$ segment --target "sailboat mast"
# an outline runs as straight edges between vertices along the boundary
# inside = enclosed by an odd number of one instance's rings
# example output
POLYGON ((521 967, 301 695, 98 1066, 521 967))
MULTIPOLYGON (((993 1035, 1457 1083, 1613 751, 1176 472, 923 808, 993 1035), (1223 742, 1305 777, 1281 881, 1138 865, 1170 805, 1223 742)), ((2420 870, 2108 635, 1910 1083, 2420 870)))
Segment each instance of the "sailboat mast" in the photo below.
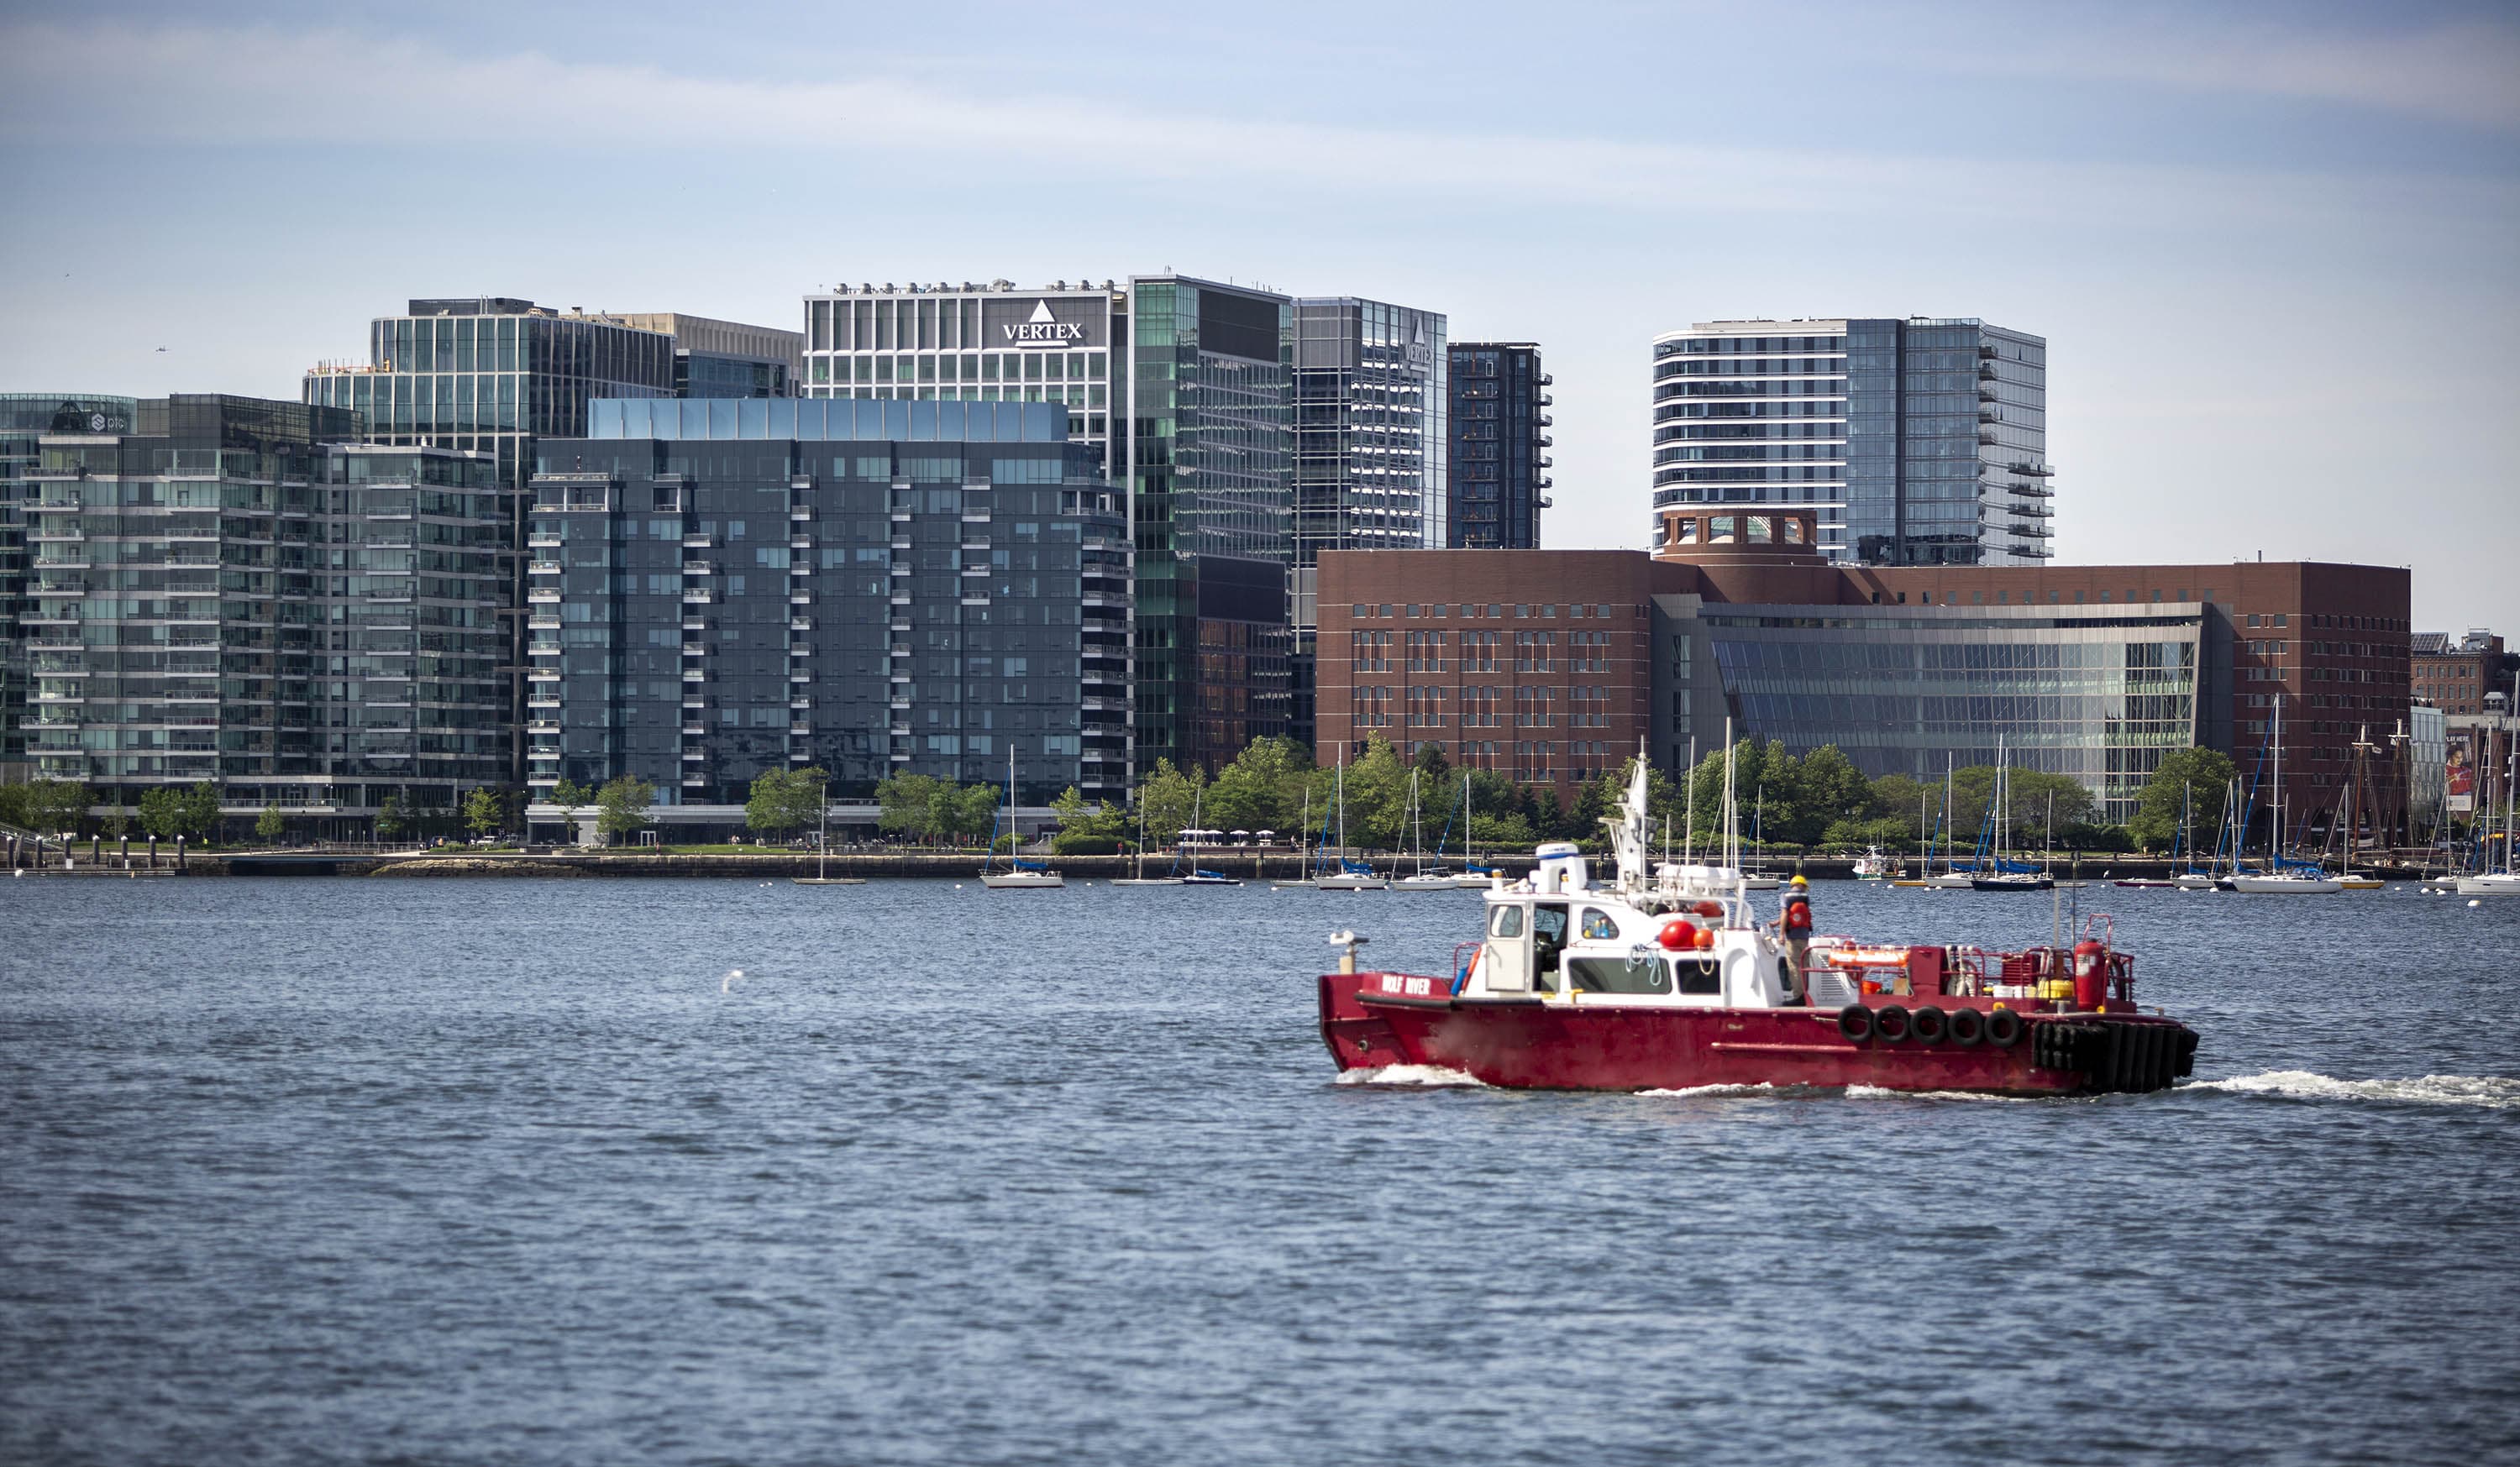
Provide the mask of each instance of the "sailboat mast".
POLYGON ((1697 762, 1696 741, 1693 734, 1689 741, 1688 777, 1686 780, 1683 856, 1684 864, 1693 864, 1694 790, 1697 762))
POLYGON ((1948 858, 1954 777, 1954 755, 1947 749, 1947 766, 1941 827, 1947 872, 1950 865, 1948 858))
POLYGON ((2281 720, 2282 698, 2279 692, 2274 699, 2272 749, 2273 786, 2270 845, 2270 867, 2280 867, 2282 850, 2284 787, 2282 783, 2281 739, 2281 720))

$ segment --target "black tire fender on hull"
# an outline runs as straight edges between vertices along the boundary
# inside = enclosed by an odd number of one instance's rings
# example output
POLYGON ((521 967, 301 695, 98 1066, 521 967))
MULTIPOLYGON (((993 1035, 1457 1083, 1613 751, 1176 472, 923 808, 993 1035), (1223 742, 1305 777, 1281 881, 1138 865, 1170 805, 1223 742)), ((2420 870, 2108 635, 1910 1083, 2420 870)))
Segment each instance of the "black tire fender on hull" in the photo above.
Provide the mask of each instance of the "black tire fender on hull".
POLYGON ((2197 1040, 2195 1032, 2176 1023, 2103 1018, 2041 1021, 2031 1025, 2035 1064, 2040 1068, 2084 1074, 2086 1089, 2098 1092, 2141 1093, 2170 1088, 2176 1080, 2191 1074, 2197 1040))

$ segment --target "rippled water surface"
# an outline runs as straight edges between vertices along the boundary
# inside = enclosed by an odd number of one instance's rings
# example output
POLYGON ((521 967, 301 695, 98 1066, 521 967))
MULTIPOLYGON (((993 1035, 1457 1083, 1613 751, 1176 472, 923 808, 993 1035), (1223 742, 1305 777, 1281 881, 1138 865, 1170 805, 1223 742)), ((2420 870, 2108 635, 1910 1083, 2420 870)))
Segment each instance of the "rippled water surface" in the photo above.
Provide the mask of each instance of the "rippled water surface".
MULTIPOLYGON (((2390 893, 2261 898, 2092 889, 2138 958, 2140 993, 2204 1032, 2196 1079, 2166 1094, 2059 1102, 1764 1092, 1538 1094, 1418 1083, 1338 1084, 1314 1028, 1313 986, 1332 927, 1358 927, 1377 964, 1436 971, 1475 926, 1475 896, 1155 888, 1000 893, 913 881, 823 889, 719 881, 45 880, 0 884, 0 1460, 51 1462, 2274 1462, 2485 1461, 2511 1450, 2520 1423, 2519 907, 2390 893)), ((1818 891, 1823 929, 2016 945, 2048 936, 2048 898, 1826 885, 1818 891)))

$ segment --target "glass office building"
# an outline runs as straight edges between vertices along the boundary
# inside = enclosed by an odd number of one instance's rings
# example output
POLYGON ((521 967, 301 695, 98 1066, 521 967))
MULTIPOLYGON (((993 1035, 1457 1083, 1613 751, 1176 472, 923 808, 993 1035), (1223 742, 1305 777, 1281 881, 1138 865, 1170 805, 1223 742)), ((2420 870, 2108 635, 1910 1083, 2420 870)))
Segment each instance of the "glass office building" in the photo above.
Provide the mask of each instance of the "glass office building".
POLYGON ((2053 556, 2052 469, 2045 458, 2045 339, 1970 319, 1717 321, 1658 336, 1652 347, 1654 510, 1705 505, 1793 505, 1819 511, 1822 552, 1835 560, 1884 565, 2036 565, 2053 556))
POLYGON ((1994 765, 2000 750, 2011 766, 2069 776, 2093 793, 2108 822, 2129 820, 2144 780, 2167 754, 2208 740, 2198 713, 2217 695, 2228 697, 2227 676, 2213 673, 2205 605, 2168 603, 2132 608, 1670 604, 1696 599, 1660 598, 1670 665, 1689 670, 1671 689, 1685 693, 1688 716, 1669 725, 1676 738, 1697 734, 1703 746, 1721 746, 1721 719, 1730 716, 1740 734, 1779 738, 1797 750, 1834 744, 1870 778, 1901 772, 1924 780, 1939 779, 1947 765, 1994 765))
POLYGON ((1062 282, 1027 291, 1000 280, 989 283, 845 286, 805 297, 805 376, 799 395, 853 399, 1049 403, 1066 406, 1068 437, 1088 446, 1101 472, 1127 463, 1125 407, 1128 290, 1112 283, 1062 282))
POLYGON ((499 669, 507 515, 490 456, 362 443, 355 412, 220 395, 140 400, 122 430, 47 432, 34 471, 35 579, 26 619, 35 688, 29 748, 43 777, 86 781, 105 804, 132 805, 149 786, 214 781, 232 815, 276 805, 295 815, 366 820, 389 793, 408 807, 453 809, 464 789, 505 777, 508 700, 499 669))
POLYGON ((1553 379, 1543 368, 1539 347, 1527 342, 1454 342, 1450 352, 1447 475, 1449 505, 1444 545, 1459 549, 1539 549, 1539 511, 1549 507, 1552 394, 1547 391, 1553 379))
POLYGON ((1138 607, 1135 643, 1139 768, 1165 757, 1180 767, 1221 768, 1254 738, 1287 734, 1291 715, 1292 411, 1293 301, 1282 295, 1176 276, 1132 277, 1130 489, 1138 607))
POLYGON ((1314 736, 1313 645, 1317 630, 1315 596, 1318 556, 1324 550, 1441 548, 1447 541, 1446 478, 1449 356, 1444 315, 1356 298, 1299 298, 1294 304, 1294 403, 1290 714, 1293 736, 1309 745, 1314 736))
POLYGON ((652 781, 662 804, 740 806, 761 772, 815 765, 830 773, 834 798, 865 798, 889 775, 917 774, 976 783, 1005 780, 1012 750, 1019 800, 1041 805, 1072 785, 1092 797, 1122 798, 1130 767, 1129 562, 1122 496, 1066 436, 1066 412, 1051 404, 807 399, 597 402, 586 437, 539 443, 528 539, 529 783, 544 792, 563 777, 589 785, 625 773, 652 781))
POLYGON ((531 469, 530 442, 538 436, 572 437, 585 434, 587 404, 594 397, 669 397, 676 388, 675 339, 668 333, 577 313, 566 314, 518 298, 411 299, 407 314, 373 321, 367 364, 321 363, 305 375, 304 400, 310 404, 361 412, 378 442, 425 444, 493 454, 501 482, 521 488, 531 469))
POLYGON ((1293 519, 1294 562, 1299 570, 1316 565, 1322 549, 1438 549, 1446 543, 1447 384, 1450 365, 1444 315, 1355 298, 1300 298, 1295 302, 1293 519))

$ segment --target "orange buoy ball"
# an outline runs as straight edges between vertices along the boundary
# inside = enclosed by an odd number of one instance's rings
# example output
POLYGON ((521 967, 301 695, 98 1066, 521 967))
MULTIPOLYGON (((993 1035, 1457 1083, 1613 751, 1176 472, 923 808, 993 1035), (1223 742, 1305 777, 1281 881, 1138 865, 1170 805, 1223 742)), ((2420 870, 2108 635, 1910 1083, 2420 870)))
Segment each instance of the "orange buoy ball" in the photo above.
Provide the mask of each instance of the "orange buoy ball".
POLYGON ((1698 950, 1711 950, 1715 943, 1715 934, 1712 929, 1704 928, 1696 929, 1694 945, 1698 950))
POLYGON ((1698 929, 1687 920, 1676 919, 1665 924, 1660 930, 1658 938, 1660 944, 1665 950, 1682 951, 1690 947, 1696 939, 1698 929))
POLYGON ((1701 900, 1692 905, 1690 910, 1696 915, 1703 917, 1722 917, 1724 911, 1722 904, 1712 900, 1701 900))

